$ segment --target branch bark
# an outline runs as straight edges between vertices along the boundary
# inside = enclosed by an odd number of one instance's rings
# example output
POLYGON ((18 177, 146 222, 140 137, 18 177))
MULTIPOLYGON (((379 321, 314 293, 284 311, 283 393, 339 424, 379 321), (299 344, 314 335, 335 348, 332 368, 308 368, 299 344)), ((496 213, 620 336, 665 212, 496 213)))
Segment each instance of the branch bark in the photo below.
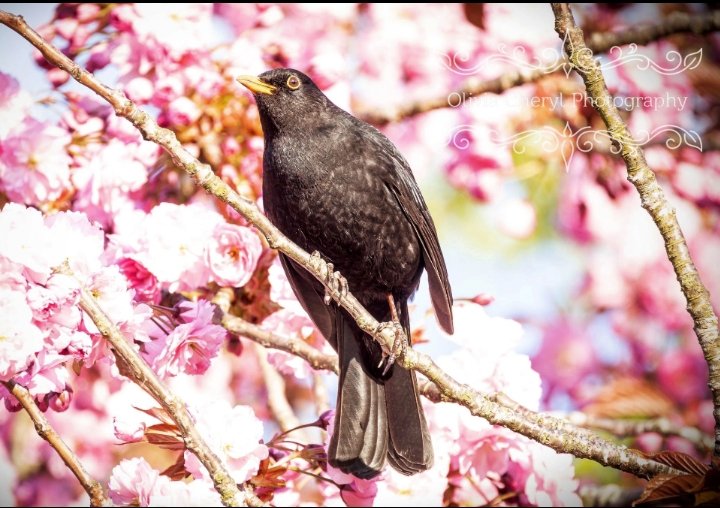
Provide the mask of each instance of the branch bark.
MULTIPOLYGON (((450 103, 450 97, 459 97, 463 98, 460 104, 464 104, 464 98, 474 98, 487 93, 500 94, 514 87, 538 81, 547 76, 558 74, 560 62, 556 61, 531 70, 511 70, 494 79, 489 80, 469 79, 457 89, 444 96, 419 100, 397 107, 393 112, 379 111, 360 112, 360 116, 366 121, 378 126, 398 121, 423 113, 447 107, 458 107, 450 103)), ((720 10, 711 13, 692 15, 681 12, 673 12, 658 24, 633 27, 619 32, 599 32, 590 35, 587 47, 596 54, 608 52, 614 47, 632 43, 644 45, 674 34, 689 33, 700 35, 720 30, 720 10)))
MULTIPOLYGON (((162 128, 146 113, 138 108, 121 92, 105 86, 89 73, 44 40, 19 17, 0 10, 0 22, 12 28, 37 48, 49 62, 66 71, 77 81, 90 89, 109 103, 118 115, 129 120, 142 134, 145 139, 156 143, 165 149, 177 166, 183 169, 205 190, 233 208, 242 215, 265 236, 270 247, 281 251, 296 262, 324 284, 331 297, 349 313, 363 331, 375 339, 386 352, 391 352, 396 336, 395 326, 383 326, 365 309, 350 292, 343 296, 334 288, 327 285, 326 267, 319 266, 310 255, 283 235, 260 211, 253 202, 242 197, 213 173, 209 165, 201 163, 182 147, 172 131, 162 128)), ((679 473, 671 468, 643 457, 623 447, 589 434, 581 429, 569 429, 567 422, 544 415, 525 416, 491 400, 472 388, 458 382, 438 367, 429 356, 409 348, 396 362, 404 368, 415 370, 426 376, 437 388, 444 400, 456 402, 469 409, 472 414, 487 419, 490 423, 504 426, 561 452, 588 459, 643 477, 649 477, 662 473, 679 473)), ((102 324, 101 330, 113 335, 115 342, 123 342, 118 330, 101 313, 96 313, 102 324)))
POLYGON ((633 138, 614 104, 598 64, 585 44, 582 30, 576 26, 569 4, 556 4, 551 5, 556 19, 555 28, 559 36, 564 41, 564 49, 575 70, 581 75, 586 87, 588 96, 593 99, 592 104, 604 121, 613 142, 619 148, 628 170, 628 179, 639 192, 643 208, 647 210, 662 235, 667 253, 687 302, 687 309, 693 319, 695 331, 709 368, 709 384, 714 401, 715 435, 714 457, 720 457, 720 337, 717 318, 712 307, 709 294, 702 282, 691 257, 674 209, 668 203, 662 190, 645 159, 643 149, 633 138))
POLYGON ((37 434, 53 448, 76 477, 90 498, 90 505, 94 507, 112 506, 99 482, 92 477, 86 470, 75 454, 56 432, 35 402, 32 396, 25 387, 12 381, 2 383, 7 389, 19 402, 29 415, 34 424, 37 434))

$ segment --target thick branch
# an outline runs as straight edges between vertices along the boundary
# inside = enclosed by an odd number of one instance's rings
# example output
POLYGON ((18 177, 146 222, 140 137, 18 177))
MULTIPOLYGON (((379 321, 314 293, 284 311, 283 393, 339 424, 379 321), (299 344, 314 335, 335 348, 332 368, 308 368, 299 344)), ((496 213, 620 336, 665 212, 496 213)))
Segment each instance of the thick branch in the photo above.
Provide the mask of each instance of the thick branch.
POLYGON ((16 397, 22 406, 26 410, 33 422, 38 435, 43 439, 53 448, 76 477, 89 496, 91 506, 112 506, 102 487, 85 469, 75 454, 61 438, 51 425, 43 413, 36 404, 32 396, 26 388, 12 381, 2 383, 12 395, 16 397))
POLYGON ((628 179, 638 190, 643 208, 647 210, 662 235, 668 257, 674 269, 687 303, 687 308, 694 322, 694 328, 709 368, 709 384, 714 400, 715 436, 714 456, 720 457, 720 339, 718 327, 718 319, 713 310, 708 292, 703 284, 691 258, 687 245, 673 208, 669 205, 661 188, 645 159, 643 149, 633 138, 614 104, 598 64, 585 44, 582 30, 576 26, 568 4, 551 4, 556 20, 555 27, 560 38, 565 41, 565 50, 572 65, 582 77, 593 106, 604 120, 613 143, 620 149, 628 171, 628 179))
MULTIPOLYGON (((104 86, 90 73, 80 67, 44 40, 19 17, 0 11, 0 21, 12 28, 38 48, 49 62, 70 73, 74 79, 92 90, 111 104, 118 115, 129 120, 142 134, 145 139, 155 142, 165 149, 178 167, 182 168, 204 189, 239 212, 265 236, 270 246, 282 252, 295 261, 325 285, 328 292, 337 303, 343 307, 356 322, 360 329, 375 339, 385 351, 390 352, 396 338, 396 329, 392 326, 383 326, 365 309, 351 293, 344 295, 326 284, 327 274, 309 254, 280 233, 260 211, 254 203, 242 197, 213 173, 209 166, 200 162, 182 147, 172 131, 160 128, 150 116, 135 106, 123 93, 104 86)), ((643 477, 674 471, 662 464, 645 458, 624 448, 594 436, 590 438, 587 432, 579 429, 569 432, 567 422, 542 415, 526 417, 485 397, 470 387, 459 383, 439 368, 429 356, 410 349, 396 361, 403 367, 420 372, 436 385, 443 399, 464 405, 475 415, 534 439, 560 452, 595 461, 643 477)), ((105 316, 102 329, 118 338, 123 339, 105 316)))
POLYGON ((186 448, 195 455, 208 471, 216 489, 220 493, 224 506, 263 506, 263 503, 248 491, 241 493, 237 485, 218 457, 210 449, 194 425, 193 420, 184 403, 165 387, 152 370, 138 354, 130 343, 110 320, 90 293, 82 288, 80 306, 91 318, 100 332, 109 342, 123 373, 143 388, 167 411, 182 433, 186 448))
MULTIPOLYGON (((560 72, 562 61, 556 61, 530 70, 511 70, 494 79, 489 80, 469 79, 458 88, 443 96, 415 101, 398 107, 393 112, 379 111, 361 112, 361 117, 370 123, 381 125, 401 120, 422 113, 448 107, 455 107, 465 103, 465 98, 475 98, 486 93, 499 94, 517 86, 537 81, 545 77, 560 72), (450 98, 463 98, 460 104, 450 98)), ((720 11, 713 11, 712 13, 693 15, 681 12, 674 12, 657 25, 648 25, 629 28, 619 32, 598 32, 590 36, 587 46, 594 54, 605 53, 614 47, 634 43, 640 45, 645 45, 671 35, 684 33, 705 34, 720 30, 720 11)))

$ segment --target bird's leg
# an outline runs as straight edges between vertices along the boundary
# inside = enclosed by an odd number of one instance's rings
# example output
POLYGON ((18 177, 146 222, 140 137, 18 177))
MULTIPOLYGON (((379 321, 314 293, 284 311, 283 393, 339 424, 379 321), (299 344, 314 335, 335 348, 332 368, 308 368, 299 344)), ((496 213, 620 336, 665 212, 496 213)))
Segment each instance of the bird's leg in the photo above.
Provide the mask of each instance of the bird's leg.
POLYGON ((378 366, 381 367, 385 363, 382 374, 384 376, 392 366, 397 358, 406 352, 407 345, 404 339, 404 331, 400 321, 392 294, 388 294, 387 299, 390 310, 392 320, 392 324, 381 323, 379 327, 379 331, 388 326, 392 326, 395 333, 395 337, 391 351, 387 358, 383 358, 378 366))
POLYGON ((343 277, 339 271, 334 271, 334 265, 325 261, 318 251, 314 251, 310 258, 310 262, 311 266, 320 272, 326 287, 325 288, 324 302, 327 306, 332 302, 331 291, 338 293, 338 304, 348 293, 348 285, 347 280, 343 277))

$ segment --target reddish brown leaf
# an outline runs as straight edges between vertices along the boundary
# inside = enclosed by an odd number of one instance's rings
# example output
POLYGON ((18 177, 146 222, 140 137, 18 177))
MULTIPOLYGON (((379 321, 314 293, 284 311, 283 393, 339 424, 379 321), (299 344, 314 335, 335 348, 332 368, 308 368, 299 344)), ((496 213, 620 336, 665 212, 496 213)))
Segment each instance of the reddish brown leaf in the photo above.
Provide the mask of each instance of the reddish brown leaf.
POLYGON ((132 406, 137 410, 147 414, 152 417, 166 424, 171 425, 175 425, 172 419, 168 413, 164 409, 155 407, 154 408, 144 409, 132 406))
POLYGON ((620 378, 613 381, 601 389, 592 402, 584 407, 584 411, 592 416, 603 418, 622 418, 637 417, 652 418, 664 416, 671 412, 674 408, 672 401, 660 390, 643 379, 633 378, 620 378))
POLYGON ((162 475, 167 476, 172 480, 176 481, 180 481, 191 475, 185 468, 184 458, 184 454, 180 454, 177 459, 175 463, 170 466, 160 473, 162 475))
POLYGON ((159 434, 145 432, 145 438, 149 443, 154 444, 167 449, 176 450, 184 450, 185 446, 184 442, 175 435, 159 434))
POLYGON ((691 456, 682 452, 666 451, 663 451, 651 454, 641 454, 646 457, 680 470, 694 475, 703 476, 710 470, 710 466, 703 463, 691 456))
POLYGON ((145 433, 150 432, 156 433, 173 434, 179 436, 181 435, 178 427, 173 424, 161 423, 160 424, 156 424, 148 427, 145 433))
POLYGON ((695 497, 692 493, 701 486, 705 476, 695 475, 682 475, 678 476, 670 475, 658 475, 649 481, 642 496, 632 504, 635 506, 642 506, 661 501, 667 503, 671 502, 676 503, 682 506, 694 506, 695 497))

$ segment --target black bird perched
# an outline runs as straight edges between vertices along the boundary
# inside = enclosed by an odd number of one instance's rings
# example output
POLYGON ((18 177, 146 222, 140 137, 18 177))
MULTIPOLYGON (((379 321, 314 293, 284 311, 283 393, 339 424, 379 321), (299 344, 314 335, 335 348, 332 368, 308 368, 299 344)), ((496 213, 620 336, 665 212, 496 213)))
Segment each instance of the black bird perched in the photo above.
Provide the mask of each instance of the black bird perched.
MULTIPOLYGON (((353 294, 380 323, 396 319, 410 338, 407 301, 417 289, 423 269, 427 269, 432 302, 440 324, 449 334, 453 331, 450 284, 434 225, 408 163, 383 134, 333 104, 304 73, 291 69, 275 69, 254 77, 243 76, 237 80, 255 94, 265 139, 263 186, 264 208, 270 220, 290 239, 309 252, 320 252, 343 275, 353 294)), ((343 308, 326 299, 323 285, 282 253, 280 259, 295 294, 326 339, 339 354, 340 372, 334 431, 329 448, 329 463, 345 472, 367 479, 380 474, 386 458, 397 471, 409 475, 429 469, 433 462, 432 444, 418 394, 415 374, 398 366, 391 367, 375 340, 363 333, 343 308)))

